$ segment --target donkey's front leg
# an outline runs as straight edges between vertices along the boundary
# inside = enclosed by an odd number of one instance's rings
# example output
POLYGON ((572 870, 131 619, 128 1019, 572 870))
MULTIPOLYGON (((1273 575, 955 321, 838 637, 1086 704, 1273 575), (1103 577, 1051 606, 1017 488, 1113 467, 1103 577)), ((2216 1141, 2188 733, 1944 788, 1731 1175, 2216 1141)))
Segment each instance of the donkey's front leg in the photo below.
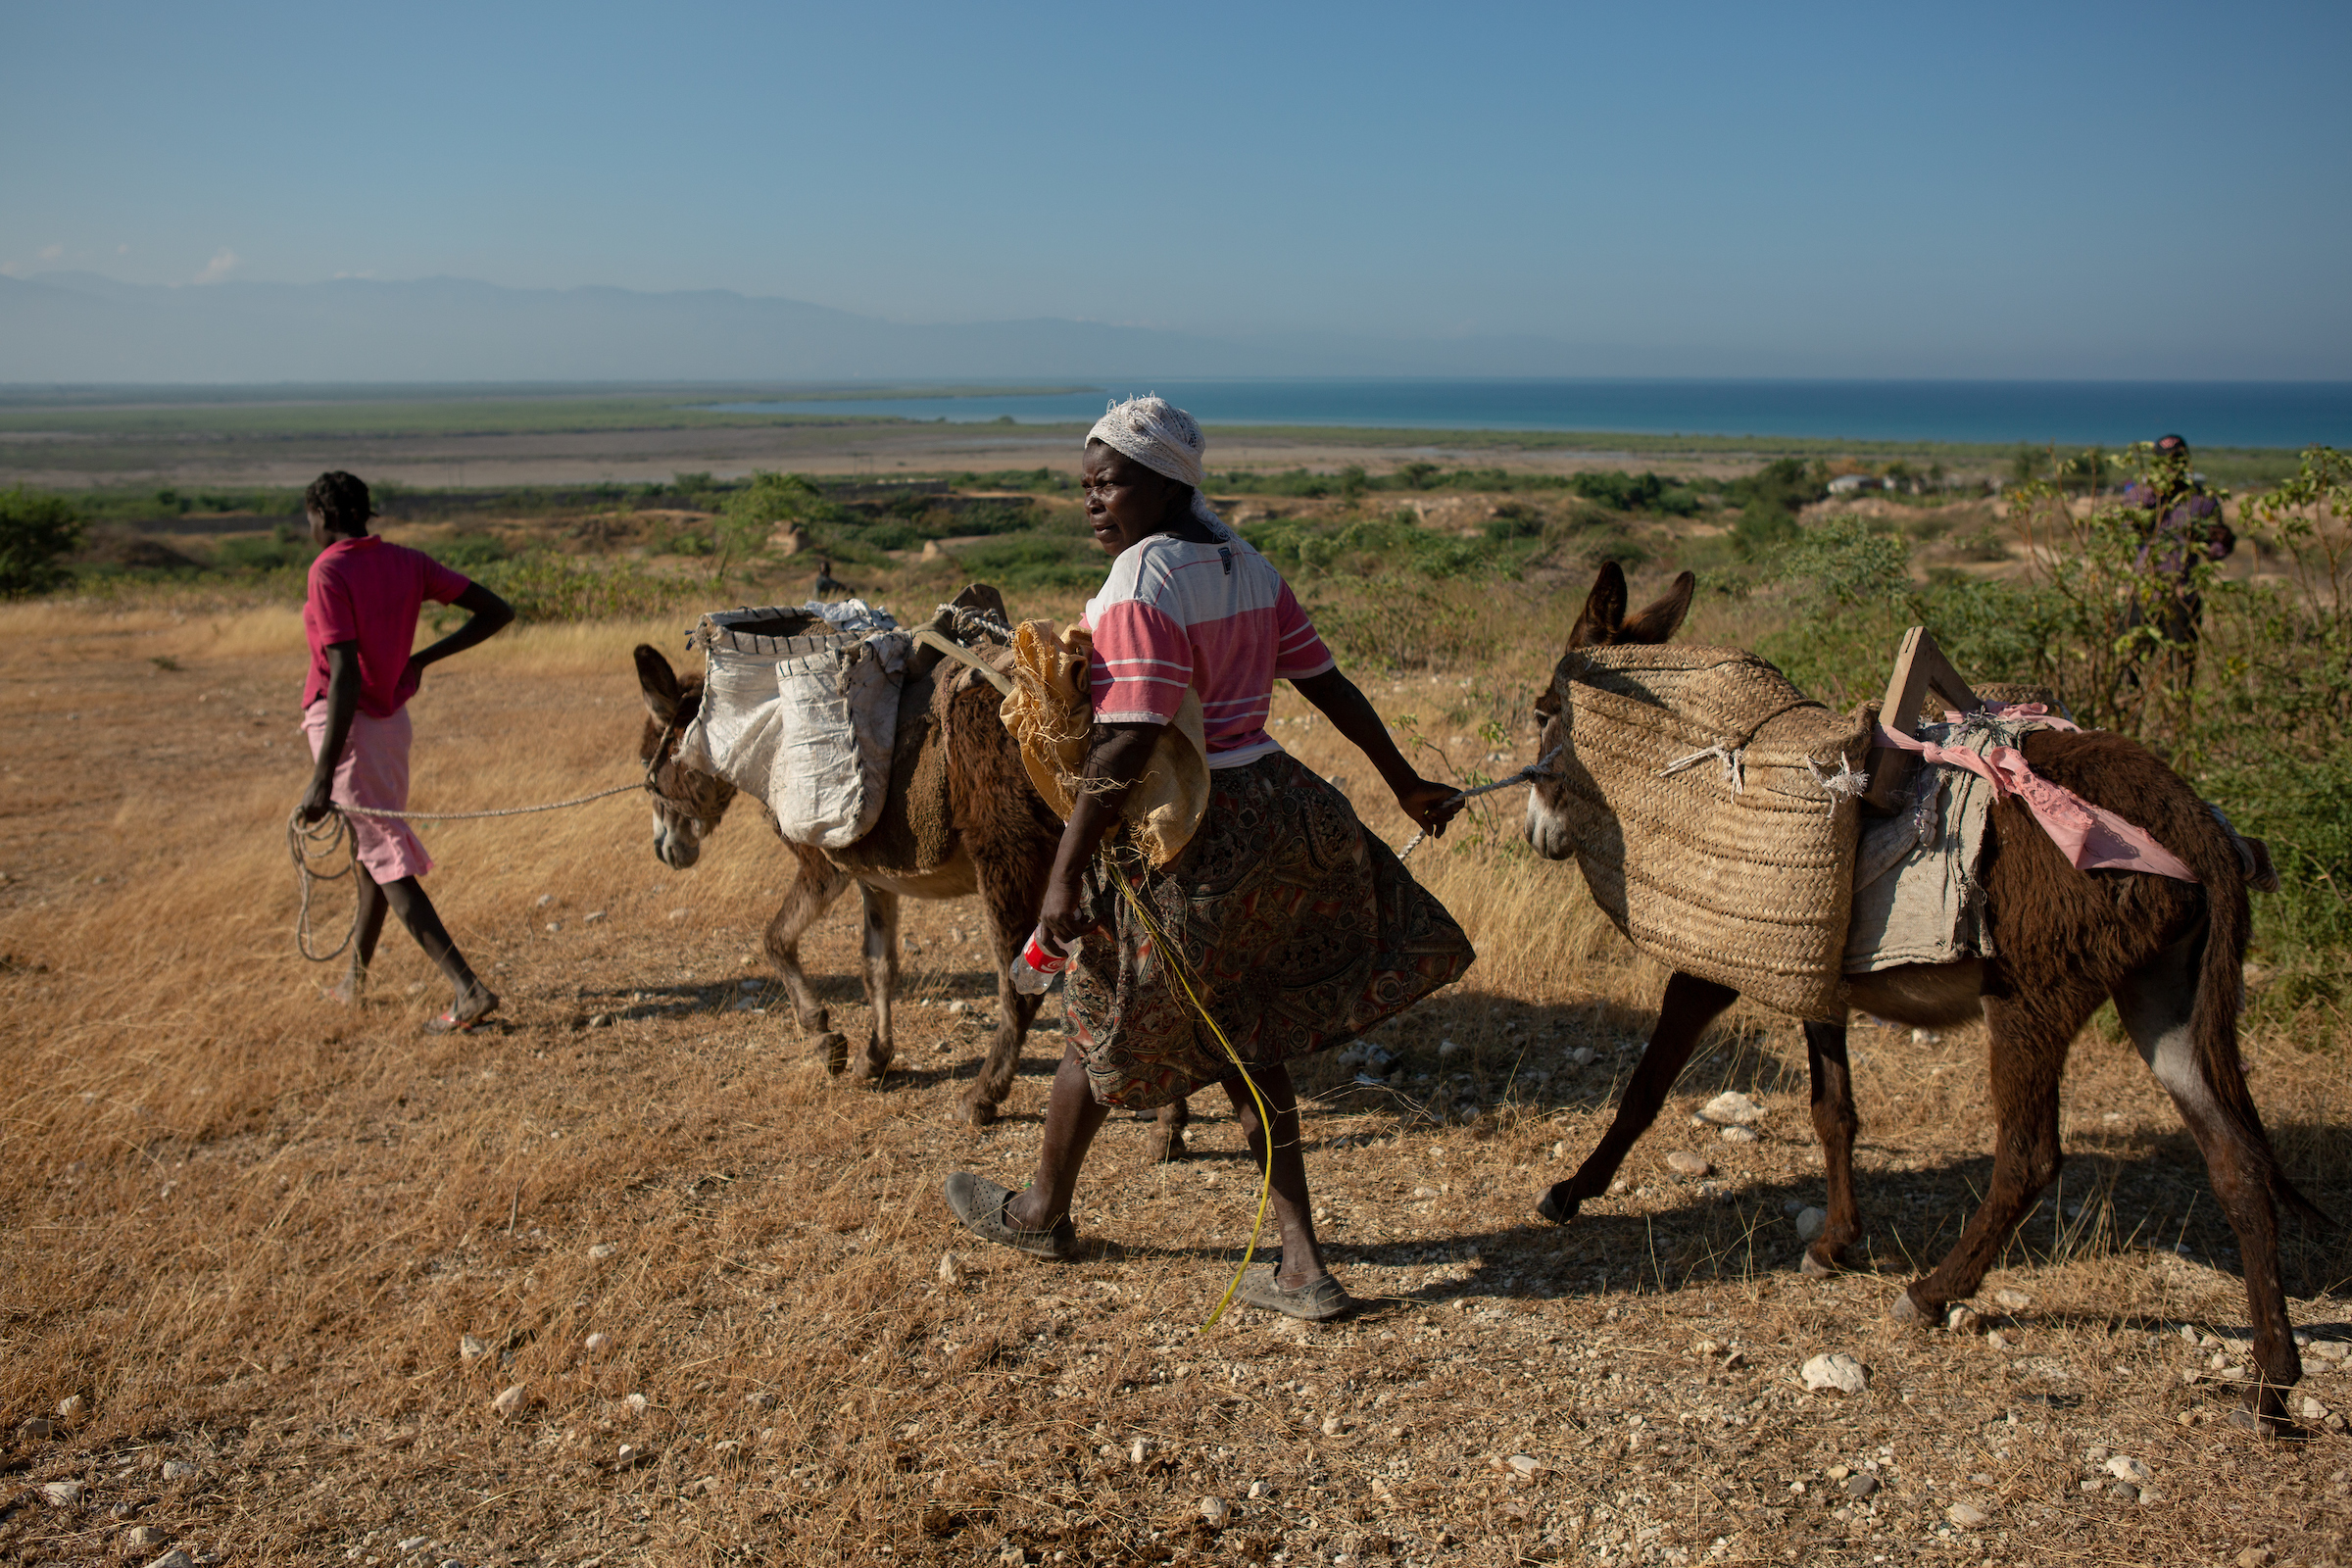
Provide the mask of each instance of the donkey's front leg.
POLYGON ((801 1029, 815 1037, 815 1048, 823 1054, 828 1072, 842 1072, 847 1060, 847 1038, 832 1030, 828 1010, 819 1003, 800 961, 799 943, 808 927, 823 915, 849 885, 850 878, 817 850, 785 841, 797 862, 799 871, 764 933, 764 949, 782 980, 801 1029))
POLYGON ((863 915, 863 950, 865 990, 873 1023, 862 1058, 855 1064, 852 1076, 860 1081, 875 1081, 883 1078, 895 1054, 890 1010, 899 969, 899 896, 861 881, 863 915))
POLYGON ((1804 1024, 1811 1075, 1811 1110, 1815 1131, 1824 1156, 1829 1201, 1827 1227, 1805 1251, 1801 1267, 1809 1275, 1826 1276, 1841 1264, 1843 1251, 1859 1235, 1858 1209, 1852 1175, 1852 1151, 1859 1125, 1852 1095, 1846 1024, 1809 1021, 1804 1024))
POLYGON ((1538 1212, 1554 1223, 1567 1224, 1585 1200, 1604 1195, 1628 1150, 1652 1122, 1706 1027, 1738 997, 1736 990, 1678 971, 1668 981, 1656 1025, 1608 1130, 1573 1177, 1552 1186, 1538 1203, 1538 1212))

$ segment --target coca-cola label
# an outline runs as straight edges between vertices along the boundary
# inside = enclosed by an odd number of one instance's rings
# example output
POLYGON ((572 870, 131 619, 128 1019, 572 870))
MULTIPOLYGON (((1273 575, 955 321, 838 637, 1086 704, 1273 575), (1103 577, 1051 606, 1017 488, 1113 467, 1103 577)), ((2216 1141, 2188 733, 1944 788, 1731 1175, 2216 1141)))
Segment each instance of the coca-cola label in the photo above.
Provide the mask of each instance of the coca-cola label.
POLYGON ((1048 974, 1058 973, 1068 967, 1070 959, 1066 954, 1056 953, 1048 946, 1045 934, 1041 928, 1032 932, 1022 955, 1023 961, 1036 971, 1048 974))

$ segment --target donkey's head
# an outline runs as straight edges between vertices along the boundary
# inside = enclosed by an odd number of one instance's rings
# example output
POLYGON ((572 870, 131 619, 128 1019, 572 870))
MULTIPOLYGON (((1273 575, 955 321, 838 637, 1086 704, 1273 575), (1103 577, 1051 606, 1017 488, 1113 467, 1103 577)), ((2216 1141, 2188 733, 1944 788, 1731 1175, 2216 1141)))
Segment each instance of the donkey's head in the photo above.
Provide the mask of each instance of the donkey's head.
POLYGON ((675 756, 680 733, 700 709, 703 678, 692 674, 681 680, 663 656, 650 645, 640 644, 632 651, 649 718, 641 735, 638 755, 646 769, 646 789, 654 800, 655 851, 662 862, 678 870, 692 867, 699 858, 702 839, 719 823, 736 791, 726 780, 682 764, 675 756))
MULTIPOLYGON (((1574 653, 1583 648, 1664 644, 1679 627, 1689 611, 1695 580, 1689 570, 1677 575, 1665 596, 1629 618, 1626 613, 1628 596, 1625 575, 1617 563, 1604 563, 1573 627, 1549 687, 1533 706, 1543 724, 1541 754, 1563 753, 1569 741, 1563 709, 1574 653)), ((1573 853, 1575 840, 1560 807, 1566 786, 1563 772, 1558 768, 1537 780, 1528 801, 1528 835, 1534 847, 1548 858, 1561 859, 1573 853)))

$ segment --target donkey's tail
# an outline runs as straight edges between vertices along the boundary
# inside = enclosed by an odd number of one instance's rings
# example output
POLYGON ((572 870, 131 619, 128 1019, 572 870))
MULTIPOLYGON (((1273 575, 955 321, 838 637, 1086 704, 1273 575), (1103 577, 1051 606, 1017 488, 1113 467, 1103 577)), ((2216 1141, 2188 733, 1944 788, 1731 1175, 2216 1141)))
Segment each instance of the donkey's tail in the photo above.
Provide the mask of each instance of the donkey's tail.
POLYGON ((2193 823, 2181 822, 2169 845, 2197 873, 2206 894, 2208 928, 2190 1023, 2201 1073, 2221 1111, 2251 1154, 2258 1160, 2274 1202, 2323 1230, 2335 1231, 2338 1224, 2295 1188, 2282 1171, 2246 1082, 2239 1047, 2238 1019, 2243 998, 2243 962, 2252 923, 2245 867, 2228 830, 2210 814, 2200 813, 2193 823))

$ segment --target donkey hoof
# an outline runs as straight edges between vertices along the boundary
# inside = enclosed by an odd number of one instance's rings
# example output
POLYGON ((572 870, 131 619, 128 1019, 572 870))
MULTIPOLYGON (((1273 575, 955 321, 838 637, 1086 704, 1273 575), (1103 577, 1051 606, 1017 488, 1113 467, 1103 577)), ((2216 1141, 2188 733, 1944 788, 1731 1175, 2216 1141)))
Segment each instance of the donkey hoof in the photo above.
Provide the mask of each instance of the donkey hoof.
POLYGON ((1581 1206, 1581 1200, 1566 1195, 1566 1183, 1561 1183, 1549 1189, 1536 1206, 1540 1216, 1556 1225, 1565 1225, 1575 1217, 1581 1206))
MULTIPOLYGON (((2282 1441, 2306 1441, 2311 1435, 2288 1416, 2282 1407, 2265 1410, 2259 1402, 2253 1402, 2230 1411, 2229 1418, 2230 1425, 2261 1437, 2282 1441)), ((2260 1396, 2249 1396, 2250 1399, 2259 1401, 2260 1396)))
POLYGON ((1888 1308, 1888 1315, 1897 1322, 1912 1325, 1930 1323, 1936 1320, 1937 1314, 1917 1301, 1908 1288, 1898 1295, 1888 1308))
POLYGON ((1834 1255, 1825 1257, 1820 1243, 1805 1250, 1801 1257, 1800 1267, 1803 1274, 1812 1278, 1828 1278, 1838 1272, 1837 1261, 1834 1255))
POLYGON ((813 1053, 822 1056, 826 1069, 829 1073, 838 1074, 846 1068, 848 1061, 848 1042, 846 1036, 836 1032, 827 1031, 819 1035, 814 1043, 813 1053))
POLYGON ((851 1073, 853 1081, 863 1083, 878 1083, 887 1075, 892 1059, 891 1054, 887 1052, 877 1054, 871 1046, 860 1055, 851 1073))
POLYGON ((1181 1134, 1171 1133, 1158 1142, 1152 1158, 1152 1163, 1163 1164, 1181 1162, 1186 1158, 1188 1151, 1181 1134))
POLYGON ((992 1125, 999 1119, 999 1105, 994 1102, 977 1099, 966 1099, 958 1102, 960 1119, 971 1127, 982 1128, 992 1125))

